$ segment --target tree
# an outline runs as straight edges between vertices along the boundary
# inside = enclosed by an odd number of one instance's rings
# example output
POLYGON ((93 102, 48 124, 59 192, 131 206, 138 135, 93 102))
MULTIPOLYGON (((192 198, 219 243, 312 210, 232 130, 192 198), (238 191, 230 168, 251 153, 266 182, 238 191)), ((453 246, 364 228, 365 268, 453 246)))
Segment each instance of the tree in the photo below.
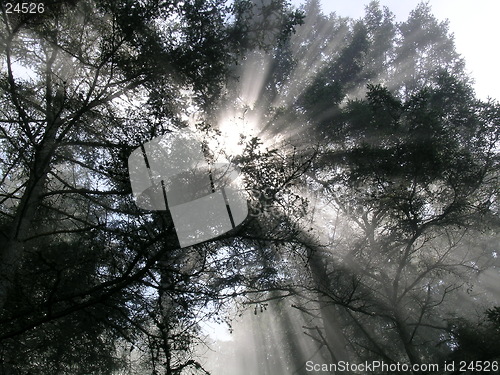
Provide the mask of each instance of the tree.
MULTIPOLYGON (((403 104, 381 87, 371 87, 366 102, 354 102, 347 106, 346 129, 356 132, 355 138, 346 134, 343 142, 350 147, 335 161, 346 165, 347 170, 335 179, 320 181, 331 194, 343 218, 350 219, 361 235, 346 251, 341 262, 357 277, 363 298, 358 299, 371 306, 364 309, 364 315, 379 316, 390 322, 401 341, 410 362, 420 362, 427 354, 418 351, 420 330, 425 335, 421 342, 428 340, 431 334, 439 335, 439 315, 432 319, 434 313, 453 290, 459 288, 460 282, 444 276, 456 274, 461 269, 479 270, 485 264, 484 253, 474 251, 460 243, 464 236, 478 236, 474 232, 489 215, 489 208, 496 194, 496 156, 490 152, 494 146, 494 132, 491 122, 467 95, 459 84, 448 76, 440 76, 437 88, 422 91, 403 104), (428 333, 426 326, 434 327, 435 333, 428 333), (476 135, 493 132, 483 138, 476 135), (466 120, 458 114, 468 113, 466 120), (482 143, 489 138, 493 143, 482 143)), ((390 353, 398 353, 393 348, 384 355, 391 359, 390 353)))
MULTIPOLYGON (((312 313, 319 312, 308 333, 324 348, 325 361, 334 363, 341 359, 382 359, 391 363, 399 361, 414 363, 443 361, 453 348, 445 343, 452 336, 446 322, 453 313, 453 304, 474 281, 477 274, 491 264, 493 251, 486 243, 498 234, 498 222, 495 218, 498 180, 498 103, 477 101, 463 71, 463 60, 456 54, 446 24, 437 22, 426 6, 420 5, 405 23, 394 25, 389 10, 381 11, 375 2, 370 3, 364 21, 350 24, 333 15, 328 18, 320 14, 317 2, 308 2, 304 25, 275 58, 294 58, 285 70, 268 72, 262 91, 267 92, 267 82, 279 82, 280 91, 261 95, 263 108, 280 105, 264 112, 269 116, 264 128, 267 135, 287 130, 298 149, 315 134, 320 149, 301 181, 313 193, 306 194, 316 222, 320 223, 320 235, 299 226, 284 248, 286 263, 272 260, 270 264, 279 271, 284 263, 290 267, 307 269, 285 285, 304 298, 297 308, 312 313), (402 69, 405 62, 418 62, 418 67, 402 69), (346 40, 342 48, 332 41, 336 39, 346 40), (422 24, 429 33, 420 38, 422 24), (303 260, 292 258, 295 253, 303 254, 303 260), (323 39, 321 29, 331 31, 323 39)), ((275 61, 272 69, 284 66, 275 61)), ((270 297, 259 296, 258 302, 270 297)))
MULTIPOLYGON (((221 290, 231 281, 213 282, 210 278, 220 261, 212 259, 214 248, 201 245, 188 251, 179 249, 169 213, 144 214, 132 203, 126 160, 132 150, 151 138, 186 126, 179 109, 193 105, 205 110, 214 104, 233 61, 244 49, 239 32, 252 18, 237 18, 246 6, 242 1, 228 7, 224 1, 159 2, 155 1, 118 3, 105 1, 48 2, 42 15, 9 14, 2 8, 2 44, 3 66, 1 83, 2 103, 2 177, 0 275, 1 341, 2 372, 61 373, 110 372, 130 365, 136 356, 146 356, 147 367, 169 374, 187 370, 202 371, 199 364, 190 357, 190 348, 196 337, 198 320, 218 309, 221 290), (74 336, 70 345, 65 345, 69 336, 74 336)), ((278 24, 277 37, 285 39, 300 16, 282 12, 282 1, 268 4, 284 22, 278 24)), ((264 45, 259 36, 254 36, 252 44, 264 45)))
MULTIPOLYGON (((204 336, 198 323, 207 319, 228 320, 222 312, 235 306, 252 306, 256 312, 271 303, 284 338, 292 341, 302 329, 311 345, 285 345, 296 358, 320 358, 326 362, 354 359, 419 362, 449 358, 457 344, 466 351, 467 339, 452 323, 451 301, 474 282, 474 275, 489 264, 498 227, 498 103, 476 101, 446 26, 435 20, 427 6, 420 5, 405 23, 395 24, 389 10, 370 2, 363 20, 354 21, 334 15, 322 15, 317 1, 307 2, 302 12, 291 10, 286 2, 166 1, 125 2, 99 1, 47 2, 45 15, 10 15, 3 11, 1 100, 2 162, 0 276, 0 354, 4 373, 80 373, 147 372, 169 374, 205 371, 193 348, 204 336), (133 150, 152 138, 189 127, 201 138, 208 164, 225 155, 240 168, 251 215, 240 227, 212 241, 180 249, 170 212, 141 212, 132 199, 126 160, 133 150), (232 112, 242 152, 234 156, 221 142, 221 125, 232 112), (290 137, 273 146, 273 136, 283 132, 290 137), (204 113, 189 124, 188 112, 204 113), (304 327, 284 328, 297 318, 304 327)), ((276 367, 264 362, 261 368, 276 371, 276 367)))
POLYGON ((148 272, 163 254, 176 245, 167 239, 173 228, 159 234, 149 220, 142 220, 130 197, 126 161, 133 145, 182 123, 175 111, 183 97, 175 94, 182 87, 193 86, 202 101, 218 85, 230 55, 226 41, 228 37, 221 20, 228 11, 220 2, 202 3, 161 3, 153 1, 138 4, 101 1, 83 2, 46 2, 43 15, 10 15, 3 8, 2 41, 3 66, 1 83, 2 101, 2 219, 0 301, 2 312, 2 361, 7 372, 24 366, 26 371, 46 373, 109 372, 119 364, 113 353, 123 340, 134 342, 144 319, 144 312, 137 312, 147 301, 143 296, 148 272), (202 33, 210 40, 211 51, 205 51, 204 40, 194 40, 194 35, 202 33), (211 68, 211 75, 197 76, 199 69, 211 68), (177 25, 168 19, 177 15, 183 23, 177 25), (67 337, 75 336, 72 346, 64 346, 67 337), (185 60, 196 61, 195 65, 187 66, 185 60))
POLYGON ((452 332, 452 339, 455 350, 450 356, 455 362, 456 368, 460 368, 460 361, 470 363, 474 361, 496 361, 500 356, 500 348, 498 344, 499 326, 499 307, 497 306, 484 311, 485 319, 482 321, 472 323, 463 319, 458 319, 451 323, 450 331, 452 332))

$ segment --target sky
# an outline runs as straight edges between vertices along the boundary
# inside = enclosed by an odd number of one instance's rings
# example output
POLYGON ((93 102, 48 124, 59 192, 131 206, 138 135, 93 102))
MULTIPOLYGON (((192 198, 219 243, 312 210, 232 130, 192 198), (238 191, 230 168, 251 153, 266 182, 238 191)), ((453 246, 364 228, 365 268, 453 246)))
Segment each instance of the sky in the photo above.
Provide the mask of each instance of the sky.
MULTIPOLYGON (((498 72, 500 57, 500 0, 428 0, 433 13, 438 20, 449 20, 449 30, 454 34, 456 49, 466 60, 466 69, 475 82, 475 91, 479 98, 485 100, 490 97, 500 101, 500 80, 498 72)), ((320 0, 324 14, 335 12, 340 16, 356 18, 364 17, 364 7, 370 0, 320 0)), ((387 6, 396 15, 396 21, 405 21, 410 13, 421 1, 417 0, 380 0, 381 6, 387 6)), ((296 6, 301 4, 304 0, 291 0, 292 4, 296 6)))

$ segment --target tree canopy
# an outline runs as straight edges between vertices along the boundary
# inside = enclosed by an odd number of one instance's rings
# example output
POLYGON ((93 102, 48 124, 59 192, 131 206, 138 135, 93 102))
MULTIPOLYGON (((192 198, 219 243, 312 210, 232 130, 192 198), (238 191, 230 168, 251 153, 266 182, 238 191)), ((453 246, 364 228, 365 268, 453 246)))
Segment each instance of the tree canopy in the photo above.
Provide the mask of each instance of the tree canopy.
POLYGON ((0 91, 0 374, 186 374, 224 373, 202 350, 210 345, 206 324, 235 327, 234 342, 217 344, 233 358, 226 363, 232 373, 308 373, 305 362, 326 363, 377 361, 414 364, 437 363, 443 369, 444 363, 499 363, 498 217, 499 104, 496 100, 480 101, 475 94, 462 57, 456 51, 448 23, 437 21, 428 5, 421 2, 404 22, 397 22, 389 9, 372 0, 359 20, 323 14, 318 0, 310 0, 296 10, 286 0, 234 0, 143 1, 71 0, 44 2, 44 12, 22 13, 2 4, 0 91), (248 202, 249 215, 241 225, 212 240, 187 247, 180 246, 170 210, 144 211, 134 203, 127 161, 132 152, 156 137, 189 132, 200 142, 208 165, 228 160, 241 170, 240 187, 248 202), (245 360, 236 360, 254 350, 255 362, 245 367, 245 360), (249 328, 254 338, 251 342, 237 326, 249 328))

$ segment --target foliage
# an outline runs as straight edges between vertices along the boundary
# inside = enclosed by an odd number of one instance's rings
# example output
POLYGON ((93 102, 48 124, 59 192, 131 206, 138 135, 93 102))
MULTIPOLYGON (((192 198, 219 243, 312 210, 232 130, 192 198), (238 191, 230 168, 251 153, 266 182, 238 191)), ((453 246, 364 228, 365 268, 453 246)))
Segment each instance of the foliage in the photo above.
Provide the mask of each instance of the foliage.
POLYGON ((498 358, 498 307, 472 294, 474 287, 482 291, 483 271, 497 271, 499 103, 476 99, 446 23, 437 21, 426 4, 418 5, 406 22, 396 23, 389 9, 372 0, 360 21, 321 13, 318 0, 310 0, 298 11, 284 1, 144 1, 47 1, 45 14, 7 14, 2 7, 0 94, 0 373, 11 374, 207 373, 196 350, 204 345, 202 322, 232 323, 226 312, 251 306, 257 320, 271 304, 274 316, 259 322, 280 328, 263 332, 257 342, 274 344, 271 334, 286 340, 285 350, 270 362, 257 364, 261 372, 275 370, 283 357, 295 362, 286 368, 303 369, 305 359, 314 357, 323 362, 377 360, 418 363, 498 358), (228 150, 209 150, 221 137, 217 123, 230 111, 238 112, 242 134, 249 126, 245 119, 258 119, 260 133, 240 136, 241 154, 230 159, 242 172, 242 190, 247 192, 250 215, 240 227, 212 241, 180 250, 170 212, 142 212, 133 203, 126 161, 132 150, 155 137, 191 126, 185 118, 191 112, 201 112, 193 130, 202 138, 208 161, 214 162, 228 150), (486 312, 487 322, 475 322, 470 318, 476 301, 486 312), (246 89, 251 100, 242 104, 241 92, 246 89), (308 345, 294 342, 302 332, 308 345), (280 134, 281 142, 270 142, 280 134))

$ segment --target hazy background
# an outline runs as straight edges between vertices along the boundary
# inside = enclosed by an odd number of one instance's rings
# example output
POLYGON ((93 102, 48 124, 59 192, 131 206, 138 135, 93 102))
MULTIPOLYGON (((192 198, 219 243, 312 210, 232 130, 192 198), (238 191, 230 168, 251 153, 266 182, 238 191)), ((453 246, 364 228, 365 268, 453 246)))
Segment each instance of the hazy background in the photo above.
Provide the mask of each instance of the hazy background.
MULTIPOLYGON (((500 12, 500 2, 494 0, 490 1, 484 0, 475 1, 465 0, 430 0, 426 2, 431 5, 433 14, 440 20, 448 19, 450 31, 454 34, 457 51, 465 57, 467 70, 475 80, 475 89, 478 97, 484 100, 489 97, 500 99, 500 82, 498 74, 491 74, 497 71, 500 58, 500 53, 497 47, 500 34, 500 26, 498 19, 500 12)), ((335 12, 338 16, 360 18, 364 16, 364 8, 368 1, 360 0, 343 1, 335 0, 321 0, 322 8, 325 14, 335 12)), ((421 1, 417 0, 381 0, 380 5, 388 7, 395 15, 397 22, 405 21, 410 13, 421 1)), ((304 2, 299 0, 292 0, 292 5, 299 6, 304 2)))

